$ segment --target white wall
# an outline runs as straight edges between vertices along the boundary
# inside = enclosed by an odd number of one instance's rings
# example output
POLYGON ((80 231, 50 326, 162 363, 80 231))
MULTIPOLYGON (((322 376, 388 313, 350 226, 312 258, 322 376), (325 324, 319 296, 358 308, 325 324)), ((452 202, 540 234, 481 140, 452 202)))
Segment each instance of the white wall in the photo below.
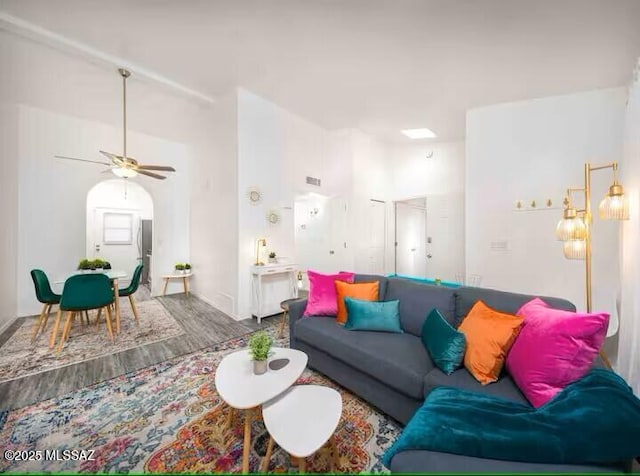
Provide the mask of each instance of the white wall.
MULTIPOLYGON (((464 200, 465 178, 465 142, 460 141, 435 143, 425 142, 413 144, 391 146, 389 151, 390 165, 392 172, 392 180, 389 192, 390 201, 404 200, 416 197, 427 197, 428 221, 437 227, 446 227, 446 230, 432 230, 427 232, 435 238, 441 237, 447 241, 446 256, 443 256, 441 244, 434 242, 429 250, 440 263, 433 268, 449 270, 428 277, 440 277, 446 280, 454 280, 457 273, 465 271, 465 204, 464 200), (429 209, 434 209, 434 215, 429 214, 429 209)), ((389 242, 393 242, 393 212, 390 213, 389 242)), ((393 247, 389 246, 389 262, 393 265, 393 247)))
POLYGON ((195 274, 192 280, 192 292, 229 315, 235 317, 238 279, 238 244, 237 155, 237 95, 235 90, 218 99, 213 110, 204 115, 203 120, 193 125, 193 132, 197 134, 191 144, 192 154, 198 159, 192 160, 191 189, 191 262, 195 274))
MULTIPOLYGON (((0 276, 0 332, 13 321, 17 314, 17 284, 15 279, 17 266, 18 243, 17 236, 18 178, 17 143, 17 108, 4 102, 0 101, 0 166, 2 170, 0 177, 0 266, 4 271, 0 276)), ((4 51, 0 48, 0 55, 4 51)))
POLYGON ((616 370, 625 378, 636 394, 640 396, 640 228, 640 71, 640 60, 635 71, 635 79, 630 89, 626 114, 624 146, 624 160, 622 166, 621 183, 630 201, 630 220, 623 222, 622 228, 621 253, 621 260, 622 282, 620 327, 618 334, 619 343, 616 370))
MULTIPOLYGON (((477 273, 483 276, 482 286, 512 291, 559 296, 569 299, 580 309, 585 309, 584 262, 564 259, 560 242, 556 241, 554 231, 563 210, 528 212, 513 212, 516 200, 534 197, 548 197, 560 201, 567 187, 583 185, 584 162, 604 163, 621 159, 626 90, 618 88, 498 105, 467 111, 466 163, 466 273, 477 273), (508 251, 491 251, 491 242, 508 241, 508 251)), ((618 223, 599 220, 596 216, 593 228, 593 309, 613 310, 614 296, 620 285, 618 262, 618 223)), ((610 172, 603 171, 593 174, 593 201, 596 208, 612 179, 610 172)))
MULTIPOLYGON (((234 181, 235 175, 224 175, 235 169, 235 156, 229 156, 226 149, 214 142, 221 136, 220 129, 229 129, 218 106, 203 105, 165 88, 133 76, 128 81, 128 124, 131 135, 130 149, 133 156, 136 152, 136 136, 140 137, 141 160, 153 163, 168 157, 179 172, 162 184, 167 194, 172 190, 172 197, 153 197, 157 210, 163 208, 180 219, 175 223, 166 223, 164 231, 159 230, 157 222, 155 232, 169 237, 157 246, 173 247, 173 243, 186 240, 184 246, 189 247, 190 227, 197 236, 192 238, 198 251, 191 258, 195 274, 191 284, 193 292, 213 303, 228 295, 224 305, 234 302, 235 284, 229 284, 237 271, 236 247, 227 245, 236 241, 237 226, 233 210, 236 199, 234 181), (193 217, 186 205, 192 197, 202 197, 206 202, 194 204, 197 209, 193 217), (198 173, 197 177, 189 177, 190 165, 198 173), (173 185, 182 184, 174 190, 173 185)), ((117 151, 121 146, 121 81, 115 69, 96 64, 0 30, 0 69, 3 73, 0 100, 12 107, 19 105, 41 110, 42 114, 20 114, 25 125, 39 127, 35 117, 59 116, 61 124, 71 125, 77 118, 79 127, 61 131, 63 139, 77 147, 70 153, 95 154, 95 147, 109 145, 117 151), (81 119, 89 120, 90 128, 81 119), (87 129, 94 131, 85 136, 87 129)), ((63 234, 71 239, 65 245, 70 250, 60 257, 60 262, 74 262, 84 249, 75 240, 84 233, 84 217, 77 223, 73 223, 63 234)), ((167 263, 156 263, 157 272, 171 270, 175 254, 188 255, 179 259, 187 259, 189 253, 166 249, 167 263)), ((21 174, 20 181, 27 189, 42 184, 39 174, 33 182, 21 174)), ((62 184, 70 181, 65 164, 65 172, 49 177, 62 184)), ((19 118, 16 111, 9 125, 17 134, 19 118)), ((17 230, 17 209, 14 217, 10 216, 7 225, 17 230)), ((83 179, 85 193, 99 178, 94 181, 83 179)), ((24 276, 15 276, 13 280, 24 286, 24 276)), ((79 196, 73 206, 84 203, 86 196, 79 196)), ((55 145, 59 139, 51 137, 47 141, 55 145)), ((39 141, 40 137, 25 137, 25 140, 39 141)), ((63 165, 57 164, 54 172, 60 172, 63 165)), ((29 169, 35 162, 31 162, 20 169, 29 169)), ((55 118, 51 127, 61 127, 55 118)), ((26 144, 37 152, 39 146, 26 144)), ((78 185, 70 185, 75 194, 78 185)), ((57 243, 61 238, 53 237, 52 242, 57 243)), ((231 306, 221 309, 231 313, 231 306)), ((29 252, 22 250, 19 254, 26 256, 29 252)), ((63 153, 57 146, 54 153, 63 153)), ((101 158, 98 154, 87 158, 101 158)), ((22 301, 28 299, 24 291, 22 301)), ((4 163, 10 156, 3 156, 4 163)))
MULTIPOLYGON (((92 121, 70 117, 26 106, 19 106, 18 136, 19 140, 18 272, 18 315, 34 314, 38 309, 29 273, 32 268, 44 269, 53 281, 63 281, 86 253, 86 199, 91 187, 104 179, 100 167, 95 165, 55 159, 55 153, 77 157, 92 157, 97 147, 118 151, 119 132, 115 127, 92 121)), ((183 260, 189 258, 189 204, 188 195, 189 173, 189 151, 184 145, 132 132, 129 135, 129 148, 131 155, 145 161, 149 158, 156 164, 173 166, 179 171, 165 181, 145 180, 145 185, 157 205, 154 226, 154 266, 152 279, 154 295, 160 293, 162 284, 160 275, 171 271, 176 259, 183 260)))
POLYGON ((332 138, 329 132, 248 91, 240 89, 238 93, 238 236, 238 297, 237 316, 243 319, 250 316, 251 294, 250 266, 255 262, 256 240, 263 237, 267 239, 267 250, 276 252, 279 257, 296 262, 294 215, 294 202, 296 197, 312 191, 326 196, 340 194, 347 182, 338 164, 340 147, 339 140, 332 138), (251 187, 257 187, 262 192, 262 201, 256 205, 251 204, 247 198, 247 190, 251 187), (265 218, 271 209, 277 211, 281 217, 280 223, 271 226, 265 218), (322 181, 321 188, 306 184, 306 176, 319 177, 322 181))

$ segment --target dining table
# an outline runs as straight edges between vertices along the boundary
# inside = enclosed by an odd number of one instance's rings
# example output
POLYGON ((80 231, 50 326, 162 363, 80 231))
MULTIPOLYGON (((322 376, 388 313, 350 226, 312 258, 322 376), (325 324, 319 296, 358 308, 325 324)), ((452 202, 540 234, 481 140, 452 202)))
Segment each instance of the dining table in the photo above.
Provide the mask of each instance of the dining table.
POLYGON ((69 277, 77 275, 88 274, 95 274, 99 273, 104 274, 111 280, 114 291, 114 302, 116 318, 116 334, 119 334, 121 330, 120 317, 119 288, 118 280, 127 278, 128 274, 126 271, 114 269, 96 269, 98 270, 82 271, 78 270, 69 274, 63 279, 55 281, 56 284, 63 284, 69 277))

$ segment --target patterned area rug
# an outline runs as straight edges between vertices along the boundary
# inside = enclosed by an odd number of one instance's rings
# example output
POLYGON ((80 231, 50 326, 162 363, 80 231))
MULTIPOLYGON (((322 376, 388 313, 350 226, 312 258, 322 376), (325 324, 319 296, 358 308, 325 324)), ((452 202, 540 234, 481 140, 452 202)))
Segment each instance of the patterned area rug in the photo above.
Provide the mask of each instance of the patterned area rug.
MULTIPOLYGON (((0 447, 11 451, 60 450, 94 450, 92 461, 10 461, 0 458, 0 472, 114 472, 118 473, 165 472, 177 473, 206 472, 241 472, 243 425, 242 418, 235 418, 230 429, 225 429, 225 421, 229 411, 218 395, 214 384, 215 369, 225 355, 247 345, 247 335, 192 354, 151 366, 140 371, 110 380, 65 396, 13 411, 0 415, 0 447)), ((396 423, 376 411, 366 403, 317 373, 307 370, 297 382, 326 385, 339 390, 343 399, 343 416, 335 434, 340 458, 338 472, 386 472, 379 459, 400 432, 396 423)), ((252 440, 250 452, 250 470, 258 472, 268 439, 262 420, 254 419, 252 427, 252 440)), ((275 445, 269 468, 269 472, 297 472, 297 468, 290 466, 290 457, 275 445)), ((307 472, 325 472, 329 470, 329 463, 323 451, 307 459, 307 472)), ((288 337, 275 341, 278 346, 288 346, 288 337)), ((275 336, 277 329, 268 329, 275 336)))
POLYGON ((55 313, 50 315, 45 332, 40 333, 34 343, 31 342, 31 334, 37 318, 26 320, 18 330, 0 348, 0 382, 11 380, 92 359, 108 354, 112 354, 185 334, 184 330, 157 299, 136 302, 140 322, 137 326, 128 300, 121 300, 121 333, 116 337, 114 345, 110 341, 103 316, 99 326, 95 325, 96 310, 90 313, 90 325, 86 325, 78 319, 73 325, 67 341, 60 355, 48 348, 48 342, 55 318, 55 313))

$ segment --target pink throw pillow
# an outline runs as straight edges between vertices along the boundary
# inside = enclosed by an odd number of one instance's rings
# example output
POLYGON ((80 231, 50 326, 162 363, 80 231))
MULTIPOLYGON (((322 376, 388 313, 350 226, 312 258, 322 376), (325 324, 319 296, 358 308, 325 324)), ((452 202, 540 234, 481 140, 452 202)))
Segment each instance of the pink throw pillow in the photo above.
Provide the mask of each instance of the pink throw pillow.
POLYGON ((310 270, 307 272, 310 284, 309 295, 306 308, 303 316, 320 315, 337 315, 337 296, 335 284, 336 280, 353 283, 354 277, 354 273, 346 272, 342 272, 335 274, 326 275, 310 270))
POLYGON ((545 404, 565 387, 584 376, 589 370, 598 354, 605 339, 609 317, 609 313, 578 313, 551 308, 538 297, 524 304, 518 311, 517 315, 525 318, 524 325, 520 332, 507 357, 506 367, 518 387, 533 406, 537 408, 545 404))

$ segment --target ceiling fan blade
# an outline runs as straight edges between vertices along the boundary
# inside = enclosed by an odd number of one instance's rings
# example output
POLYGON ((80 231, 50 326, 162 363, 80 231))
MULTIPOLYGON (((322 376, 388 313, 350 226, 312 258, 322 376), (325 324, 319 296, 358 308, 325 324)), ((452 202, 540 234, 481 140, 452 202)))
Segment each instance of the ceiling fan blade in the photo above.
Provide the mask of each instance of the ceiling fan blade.
POLYGON ((158 171, 173 172, 177 171, 173 167, 169 166, 147 165, 138 165, 134 167, 137 171, 142 170, 153 170, 158 171))
POLYGON ((53 156, 56 158, 68 160, 78 161, 99 164, 107 166, 111 166, 111 164, 104 162, 77 158, 65 156, 57 155, 53 156))
POLYGON ((120 166, 125 163, 123 157, 112 153, 100 150, 99 152, 111 160, 115 165, 120 166))
POLYGON ((167 178, 166 177, 161 175, 150 172, 143 170, 137 170, 137 173, 157 179, 163 180, 167 178))

